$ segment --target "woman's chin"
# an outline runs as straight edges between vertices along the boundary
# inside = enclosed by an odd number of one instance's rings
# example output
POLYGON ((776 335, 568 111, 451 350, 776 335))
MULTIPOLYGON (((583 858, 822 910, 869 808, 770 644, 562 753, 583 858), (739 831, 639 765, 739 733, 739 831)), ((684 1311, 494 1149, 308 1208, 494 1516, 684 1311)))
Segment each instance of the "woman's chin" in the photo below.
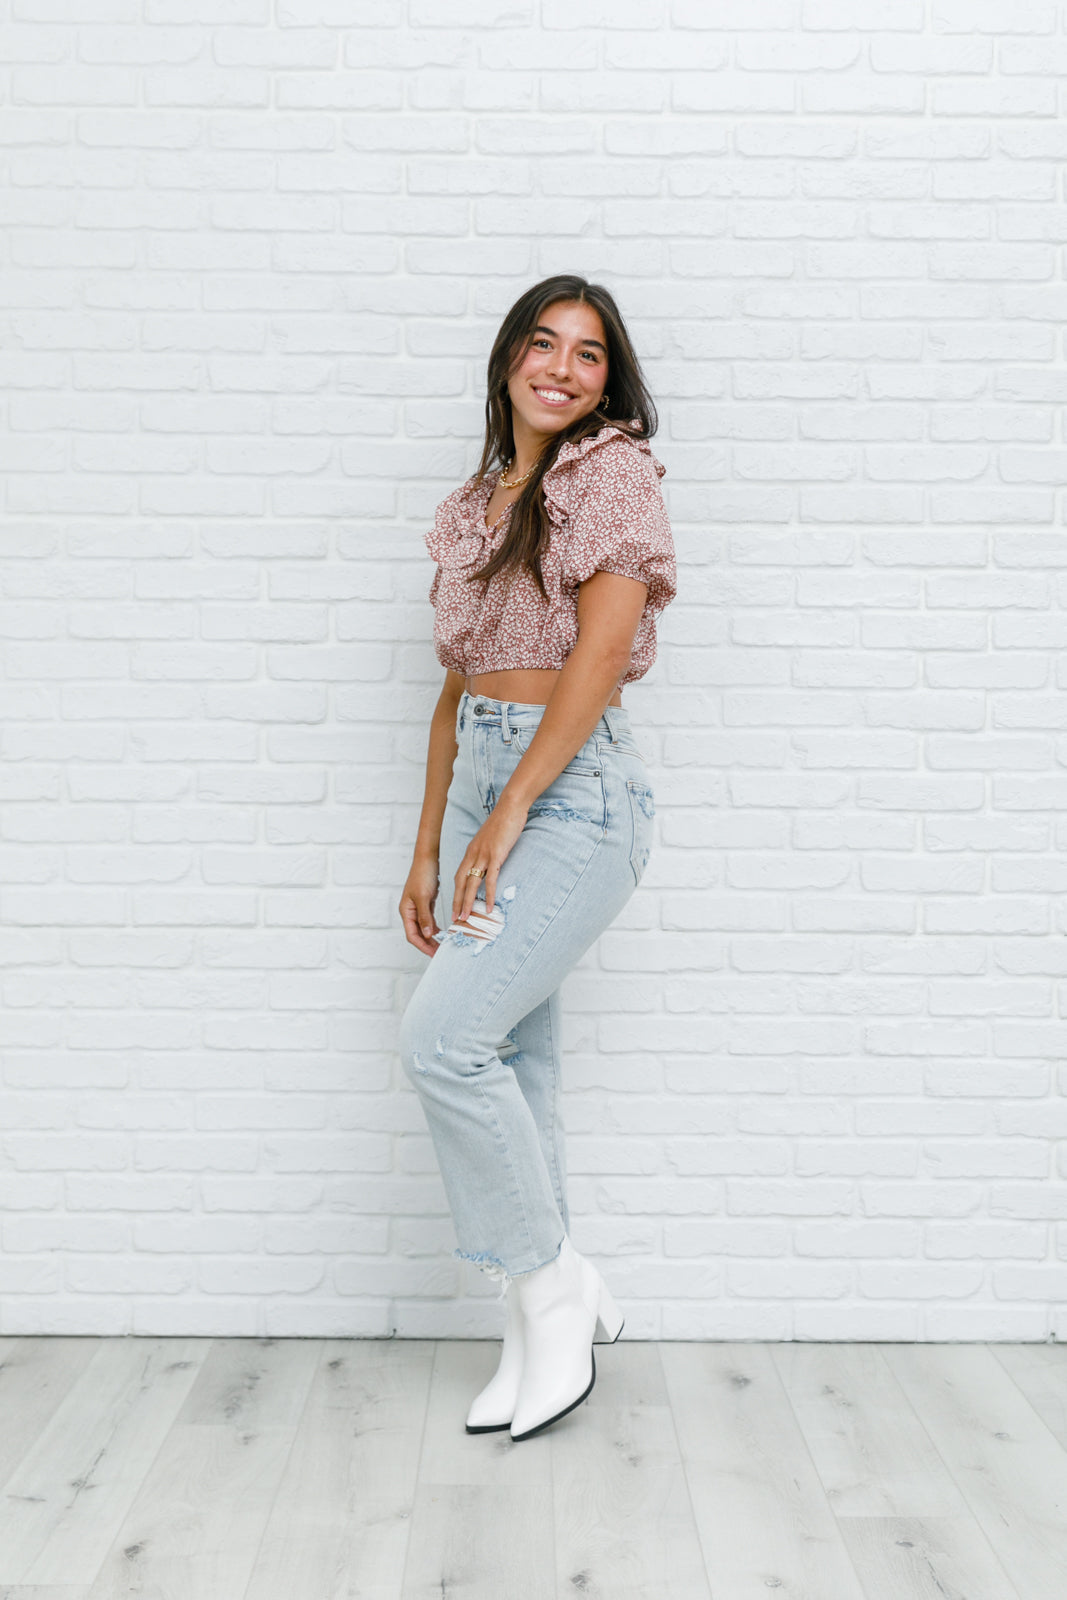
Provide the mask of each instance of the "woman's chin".
POLYGON ((582 409, 572 406, 555 408, 540 404, 533 410, 521 409, 513 405, 513 412, 521 417, 533 432, 551 435, 561 432, 590 413, 594 407, 582 409))

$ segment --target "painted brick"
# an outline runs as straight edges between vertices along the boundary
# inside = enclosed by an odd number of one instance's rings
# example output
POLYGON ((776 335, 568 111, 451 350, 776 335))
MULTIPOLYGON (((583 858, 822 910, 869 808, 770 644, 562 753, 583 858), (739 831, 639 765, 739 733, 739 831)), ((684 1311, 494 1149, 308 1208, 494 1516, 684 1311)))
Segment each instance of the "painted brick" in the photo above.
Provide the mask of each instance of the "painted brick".
POLYGON ((423 537, 438 501, 478 464, 487 348, 512 298, 548 271, 582 271, 615 291, 655 397, 681 578, 651 673, 626 694, 657 797, 657 840, 642 886, 565 982, 565 1096, 574 1238, 614 1272, 639 1337, 898 1340, 1067 1338, 1063 1061, 1067 1040, 1067 570, 1063 250, 1062 5, 1045 0, 750 0, 744 8, 683 0, 18 0, 8 49, 0 137, 9 189, 0 289, 12 332, 0 356, 0 756, 0 1115, 0 1334, 498 1337, 497 1304, 449 1255, 454 1236, 433 1145, 396 1053, 399 1012, 423 969, 395 911, 421 804, 426 725, 438 693, 423 537))

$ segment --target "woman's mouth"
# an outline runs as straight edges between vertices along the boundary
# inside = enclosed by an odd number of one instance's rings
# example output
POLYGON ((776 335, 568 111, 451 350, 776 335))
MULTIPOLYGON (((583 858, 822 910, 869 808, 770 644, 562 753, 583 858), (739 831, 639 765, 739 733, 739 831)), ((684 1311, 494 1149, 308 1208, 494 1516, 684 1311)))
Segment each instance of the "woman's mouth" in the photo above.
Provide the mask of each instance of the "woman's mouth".
POLYGON ((542 403, 555 407, 559 407, 570 403, 575 397, 567 392, 553 388, 542 388, 534 387, 533 391, 542 403))

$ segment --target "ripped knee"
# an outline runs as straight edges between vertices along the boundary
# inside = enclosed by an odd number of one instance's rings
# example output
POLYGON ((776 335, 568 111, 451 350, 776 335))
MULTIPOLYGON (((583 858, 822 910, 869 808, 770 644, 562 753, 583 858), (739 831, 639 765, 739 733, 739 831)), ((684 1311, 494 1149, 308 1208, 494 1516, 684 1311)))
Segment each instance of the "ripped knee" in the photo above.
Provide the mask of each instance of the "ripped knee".
POLYGON ((481 940, 489 940, 496 937, 504 926, 504 918, 499 906, 495 905, 492 912, 479 911, 477 901, 466 919, 452 922, 446 932, 465 934, 481 940))
POLYGON ((453 921, 446 930, 446 935, 452 935, 461 941, 465 940, 481 944, 490 942, 502 932, 506 924, 506 915, 504 904, 515 897, 516 885, 510 885, 496 897, 492 911, 487 910, 486 901, 480 898, 476 900, 466 919, 453 921))

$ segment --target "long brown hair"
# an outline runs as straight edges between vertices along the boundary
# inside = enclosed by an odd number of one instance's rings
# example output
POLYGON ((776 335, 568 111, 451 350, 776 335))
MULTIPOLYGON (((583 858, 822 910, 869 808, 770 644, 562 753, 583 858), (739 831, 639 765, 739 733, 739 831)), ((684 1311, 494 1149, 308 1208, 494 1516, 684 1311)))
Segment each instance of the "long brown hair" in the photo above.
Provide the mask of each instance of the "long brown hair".
POLYGON ((480 484, 491 469, 506 466, 515 455, 512 408, 508 390, 509 378, 524 359, 547 306, 558 301, 583 302, 598 312, 604 328, 608 354, 608 400, 548 441, 529 480, 512 506, 511 522, 501 546, 478 571, 470 574, 470 580, 487 580, 499 570, 527 566, 547 600, 540 557, 549 540, 550 524, 541 484, 565 442, 578 441, 599 431, 608 422, 634 438, 651 438, 658 427, 657 414, 629 336, 613 296, 606 288, 573 274, 558 274, 539 282, 522 294, 506 315, 493 344, 488 360, 485 443, 474 481, 480 484))

